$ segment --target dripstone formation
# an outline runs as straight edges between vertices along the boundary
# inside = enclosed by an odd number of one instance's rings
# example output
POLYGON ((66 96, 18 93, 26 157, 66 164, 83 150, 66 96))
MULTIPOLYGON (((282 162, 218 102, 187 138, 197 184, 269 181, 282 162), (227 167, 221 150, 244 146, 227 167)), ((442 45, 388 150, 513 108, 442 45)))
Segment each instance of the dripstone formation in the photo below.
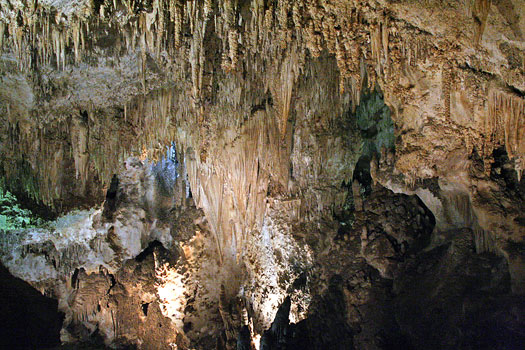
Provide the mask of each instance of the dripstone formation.
MULTIPOLYGON (((178 349, 516 349, 525 348, 525 179, 525 0, 369 1, 347 0, 0 0, 0 188, 17 196, 20 205, 49 221, 45 226, 0 232, 1 284, 11 283, 22 304, 33 302, 50 327, 36 326, 31 311, 16 309, 16 293, 9 290, 3 324, 24 325, 49 335, 41 343, 29 336, 16 338, 15 347, 178 349)), ((14 344, 3 335, 0 344, 14 344)))

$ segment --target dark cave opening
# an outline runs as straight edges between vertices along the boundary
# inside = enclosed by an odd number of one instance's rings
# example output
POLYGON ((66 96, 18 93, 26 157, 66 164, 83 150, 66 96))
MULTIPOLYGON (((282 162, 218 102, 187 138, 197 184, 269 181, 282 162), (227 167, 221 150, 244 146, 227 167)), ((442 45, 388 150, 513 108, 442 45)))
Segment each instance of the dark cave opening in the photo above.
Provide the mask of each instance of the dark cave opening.
POLYGON ((3 349, 41 349, 60 345, 60 332, 64 315, 58 311, 58 302, 54 299, 49 298, 44 296, 30 285, 26 282, 11 275, 4 265, 0 263, 0 298, 2 301, 0 304, 0 343, 3 349))
POLYGON ((116 210, 118 197, 117 198, 118 192, 119 180, 117 174, 113 174, 110 185, 106 193, 106 199, 104 203, 103 215, 108 221, 112 220, 113 214, 116 210))
POLYGON ((517 198, 522 201, 525 201, 525 179, 519 179, 515 169, 516 167, 513 160, 509 159, 506 149, 502 146, 495 149, 494 148, 493 155, 494 162, 491 164, 490 175, 492 179, 499 182, 512 196, 517 198))
POLYGON ((71 287, 73 288, 77 288, 78 285, 77 285, 79 273, 81 271, 77 268, 75 268, 73 275, 72 273, 71 282, 71 287))
POLYGON ((148 313, 148 308, 150 303, 144 303, 141 305, 142 311, 144 316, 147 317, 148 313))
POLYGON ((383 149, 389 150, 393 150, 395 145, 394 124, 391 117, 391 109, 385 104, 383 94, 378 87, 371 90, 364 90, 361 95, 361 100, 355 111, 354 115, 356 119, 356 123, 363 139, 362 150, 362 155, 367 156, 369 160, 375 155, 379 157, 383 149))
POLYGON ((162 244, 162 243, 157 240, 153 240, 155 241, 150 242, 146 248, 138 255, 134 258, 137 262, 141 262, 143 261, 151 255, 155 251, 160 251, 162 252, 167 251, 166 250, 162 244))
POLYGON ((372 178, 370 172, 370 158, 366 155, 362 155, 359 159, 355 167, 353 175, 353 181, 357 181, 361 186, 362 190, 362 194, 366 197, 370 195, 372 191, 372 178))

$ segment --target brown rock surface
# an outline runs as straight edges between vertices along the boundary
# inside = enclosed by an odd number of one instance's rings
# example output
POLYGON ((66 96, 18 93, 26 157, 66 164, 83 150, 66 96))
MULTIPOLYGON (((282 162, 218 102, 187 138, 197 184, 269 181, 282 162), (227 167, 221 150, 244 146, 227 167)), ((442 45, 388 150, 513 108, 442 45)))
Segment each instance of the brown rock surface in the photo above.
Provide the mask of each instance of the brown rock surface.
POLYGON ((265 334, 271 347, 355 348, 423 348, 432 328, 448 329, 447 340, 433 335, 429 349, 483 347, 482 331, 488 327, 487 343, 498 349, 523 345, 520 316, 502 321, 509 343, 501 342, 493 328, 505 310, 521 310, 518 295, 525 292, 525 184, 521 177, 525 164, 525 0, 400 1, 314 0, 189 1, 181 0, 0 0, 0 173, 3 186, 17 195, 23 204, 59 218, 52 228, 12 232, 1 237, 0 256, 10 272, 59 300, 59 308, 66 313, 62 340, 86 340, 98 333, 108 346, 166 347, 235 348, 240 326, 248 326, 252 340, 265 334), (177 177, 167 178, 167 163, 156 163, 173 144, 177 155, 177 177), (289 321, 274 316, 287 295, 290 299, 289 321), (487 320, 467 325, 493 299, 496 306, 487 309, 487 320), (427 313, 437 315, 428 323, 417 323, 427 313), (334 342, 336 334, 345 334, 345 342, 334 342), (90 212, 70 213, 78 209, 96 208, 90 212))

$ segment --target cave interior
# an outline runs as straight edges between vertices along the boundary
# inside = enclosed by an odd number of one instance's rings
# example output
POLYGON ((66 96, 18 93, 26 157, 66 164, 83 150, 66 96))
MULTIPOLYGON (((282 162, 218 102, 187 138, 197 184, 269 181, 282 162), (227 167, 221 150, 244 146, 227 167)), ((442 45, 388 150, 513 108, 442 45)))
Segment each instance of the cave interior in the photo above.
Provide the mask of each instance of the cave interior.
POLYGON ((445 349, 486 350, 525 349, 525 131, 525 0, 0 0, 0 349, 333 350, 445 349))

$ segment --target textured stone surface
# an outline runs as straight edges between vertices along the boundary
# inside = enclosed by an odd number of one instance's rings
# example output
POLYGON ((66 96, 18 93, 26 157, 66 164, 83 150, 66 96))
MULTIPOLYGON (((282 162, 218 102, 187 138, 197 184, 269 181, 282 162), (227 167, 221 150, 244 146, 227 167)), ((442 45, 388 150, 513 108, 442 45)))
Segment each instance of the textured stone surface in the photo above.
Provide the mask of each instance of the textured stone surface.
MULTIPOLYGON (((54 215, 105 203, 102 207, 71 221, 59 218, 56 229, 11 234, 2 239, 2 259, 12 272, 64 301, 74 290, 66 285, 76 269, 85 268, 87 287, 108 294, 108 274, 120 276, 152 241, 158 240, 175 260, 167 265, 156 260, 122 284, 131 305, 126 312, 140 311, 137 299, 157 282, 151 310, 160 310, 176 333, 185 335, 176 344, 205 348, 234 348, 241 328, 255 339, 272 326, 278 307, 290 296, 290 322, 298 326, 288 340, 278 331, 282 343, 299 344, 293 334, 310 334, 301 340, 313 348, 331 348, 343 344, 360 348, 424 348, 423 341, 435 327, 451 330, 448 339, 432 338, 434 348, 480 346, 481 330, 500 320, 499 311, 519 307, 516 295, 525 291, 524 199, 525 115, 525 4, 524 0, 408 1, 285 1, 181 1, 80 1, 52 0, 34 2, 0 0, 0 151, 0 171, 4 184, 30 206, 41 205, 54 215), (159 159, 174 141, 180 165, 177 181, 162 185, 144 159, 159 159), (488 312, 487 320, 471 327, 464 324, 493 299, 503 301, 488 312), (414 276, 413 264, 443 266, 414 276), (487 295, 468 294, 478 277, 487 295), (139 289, 130 289, 131 279, 148 276, 139 289), (422 309, 407 318, 396 307, 422 309), (427 303, 441 305, 447 316, 427 309, 427 303), (425 312, 436 315, 429 324, 417 322, 425 312), (413 296, 408 285, 435 294, 413 296), (333 343, 340 330, 348 343, 333 343), (464 266, 456 262, 458 245, 464 266), (472 299, 465 298, 452 291, 465 291, 472 299)), ((96 312, 90 323, 101 325, 106 343, 147 342, 144 323, 130 324, 126 341, 116 337, 106 312, 96 312)), ((502 331, 512 346, 523 344, 520 333, 502 331)), ((508 331, 521 324, 519 317, 502 321, 508 331)), ((81 315, 67 303, 60 307, 81 315)))

